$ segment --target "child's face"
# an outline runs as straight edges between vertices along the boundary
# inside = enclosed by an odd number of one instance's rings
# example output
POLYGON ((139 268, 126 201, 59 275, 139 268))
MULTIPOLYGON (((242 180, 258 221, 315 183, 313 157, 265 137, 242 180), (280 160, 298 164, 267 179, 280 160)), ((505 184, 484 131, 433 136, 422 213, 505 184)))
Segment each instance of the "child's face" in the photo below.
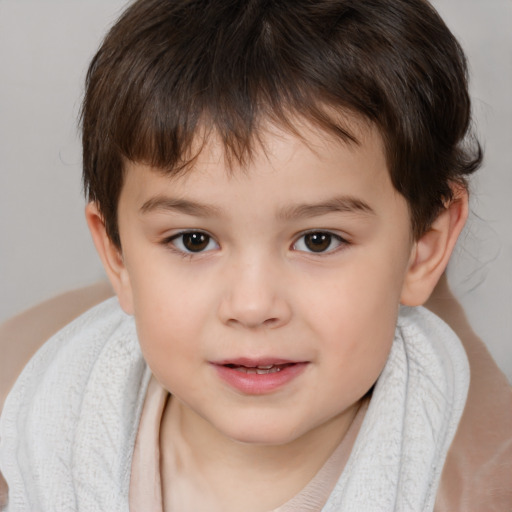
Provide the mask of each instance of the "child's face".
POLYGON ((247 170, 227 171, 220 146, 213 141, 204 149, 191 171, 180 177, 168 177, 140 164, 129 164, 119 204, 119 228, 123 251, 123 290, 119 296, 124 309, 134 314, 144 356, 157 379, 181 402, 186 421, 196 421, 229 438, 250 443, 281 444, 320 431, 323 425, 346 421, 353 409, 379 376, 391 347, 402 289, 413 246, 407 202, 394 189, 388 176, 382 142, 376 129, 359 127, 361 144, 342 144, 311 128, 302 130, 308 143, 275 128, 265 136, 266 153, 258 151, 247 170))

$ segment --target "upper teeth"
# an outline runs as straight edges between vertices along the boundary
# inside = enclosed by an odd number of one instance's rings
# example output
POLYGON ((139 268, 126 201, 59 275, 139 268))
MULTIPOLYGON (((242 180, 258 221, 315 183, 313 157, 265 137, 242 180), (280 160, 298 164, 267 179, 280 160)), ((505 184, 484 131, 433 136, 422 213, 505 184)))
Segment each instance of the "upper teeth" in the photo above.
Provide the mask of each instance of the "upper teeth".
POLYGON ((281 367, 273 365, 266 365, 264 366, 250 367, 240 366, 235 369, 248 374, 265 374, 277 372, 281 371, 281 367))

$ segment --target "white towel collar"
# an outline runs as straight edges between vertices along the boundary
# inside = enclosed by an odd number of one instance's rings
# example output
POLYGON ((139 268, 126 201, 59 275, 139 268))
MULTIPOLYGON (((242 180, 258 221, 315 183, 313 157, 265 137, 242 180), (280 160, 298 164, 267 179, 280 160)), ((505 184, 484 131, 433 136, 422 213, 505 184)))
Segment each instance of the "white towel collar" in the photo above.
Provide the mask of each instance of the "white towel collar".
MULTIPOLYGON (((0 421, 0 468, 9 485, 9 512, 59 510, 89 512, 127 512, 132 454, 140 416, 150 374, 139 348, 133 319, 122 312, 116 299, 110 299, 80 317, 48 341, 25 368, 8 397, 0 421)), ((456 335, 437 317, 423 308, 402 308, 390 356, 376 385, 370 405, 347 465, 323 510, 327 512, 391 512, 432 511, 443 464, 464 408, 469 382, 469 367, 464 350, 456 335)))

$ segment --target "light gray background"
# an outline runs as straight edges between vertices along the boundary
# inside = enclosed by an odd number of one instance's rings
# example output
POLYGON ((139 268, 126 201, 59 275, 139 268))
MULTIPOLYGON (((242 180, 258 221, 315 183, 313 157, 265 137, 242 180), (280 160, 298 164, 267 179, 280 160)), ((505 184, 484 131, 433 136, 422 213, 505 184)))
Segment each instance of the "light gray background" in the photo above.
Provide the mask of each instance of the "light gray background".
MULTIPOLYGON (((65 290, 93 282, 105 276, 90 240, 84 220, 80 178, 81 157, 77 120, 86 68, 106 29, 121 12, 126 0, 0 0, 0 321, 42 300, 65 290)), ((472 214, 450 266, 450 280, 476 331, 485 341, 500 366, 512 381, 512 32, 512 0, 438 0, 434 3, 465 48, 470 61, 477 130, 486 149, 485 166, 472 184, 472 214)))

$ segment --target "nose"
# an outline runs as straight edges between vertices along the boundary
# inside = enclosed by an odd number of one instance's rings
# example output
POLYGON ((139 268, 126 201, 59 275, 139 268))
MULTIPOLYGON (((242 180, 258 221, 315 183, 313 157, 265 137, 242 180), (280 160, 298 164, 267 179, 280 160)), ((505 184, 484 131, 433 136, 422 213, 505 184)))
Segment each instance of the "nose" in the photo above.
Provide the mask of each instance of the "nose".
POLYGON ((292 311, 286 295, 286 287, 278 270, 274 265, 257 258, 244 262, 236 262, 230 265, 225 282, 225 291, 219 307, 219 314, 221 321, 228 325, 244 327, 249 329, 282 327, 290 321, 292 311))

